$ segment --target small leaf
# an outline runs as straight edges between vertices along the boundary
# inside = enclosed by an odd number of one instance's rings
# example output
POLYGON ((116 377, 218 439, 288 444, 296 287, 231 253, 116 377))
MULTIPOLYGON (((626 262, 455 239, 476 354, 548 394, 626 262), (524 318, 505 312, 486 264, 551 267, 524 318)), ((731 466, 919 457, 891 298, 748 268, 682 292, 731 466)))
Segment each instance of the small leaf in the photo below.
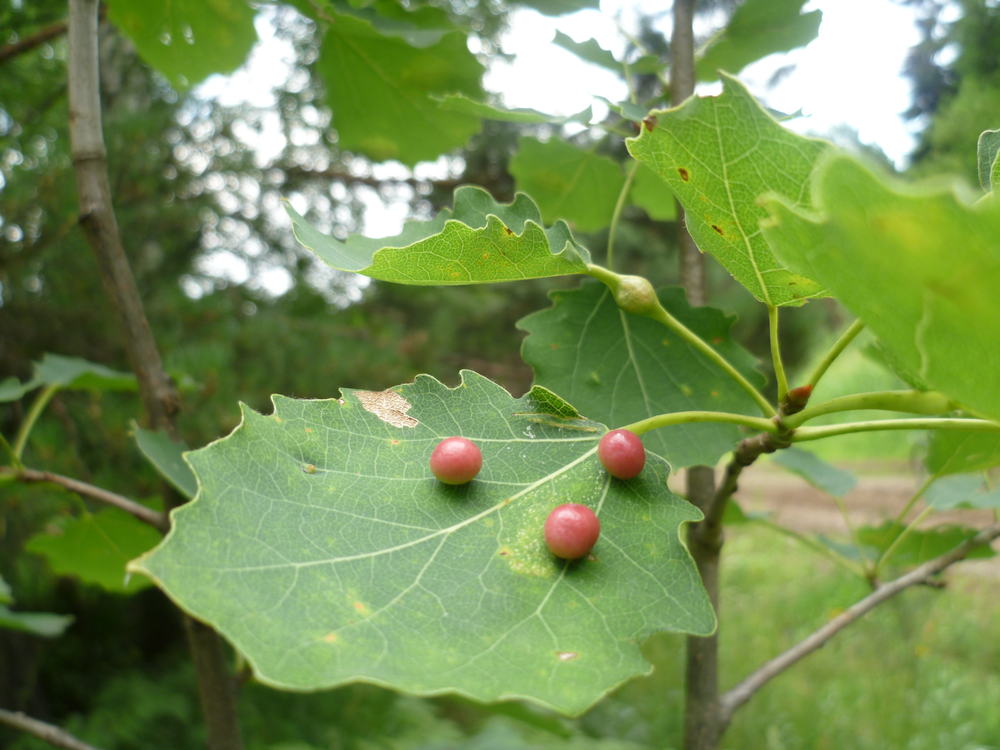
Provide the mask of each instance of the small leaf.
POLYGON ((818 10, 801 13, 805 0, 746 0, 736 8, 724 29, 710 41, 700 53, 696 68, 698 81, 712 81, 718 79, 720 69, 736 74, 750 64, 771 54, 788 51, 806 45, 817 37, 823 13, 818 10))
POLYGON ((183 90, 199 82, 212 73, 231 73, 245 61, 257 38, 253 22, 256 10, 244 0, 174 0, 164 3, 141 0, 109 0, 108 14, 111 21, 131 39, 142 58, 166 77, 174 87, 183 90))
POLYGON ((0 605, 0 628, 25 632, 38 636, 51 638, 60 636, 74 620, 73 616, 48 613, 12 611, 5 606, 0 605))
POLYGON ((296 239, 334 268, 361 273, 380 280, 417 285, 452 285, 509 281, 581 273, 585 271, 589 258, 587 251, 574 240, 567 225, 561 221, 546 229, 542 225, 538 206, 527 196, 521 193, 509 204, 498 204, 485 190, 465 185, 455 190, 454 211, 444 210, 432 221, 407 223, 399 236, 389 238, 372 239, 354 235, 344 241, 322 234, 286 203, 286 210, 292 220, 296 239))
POLYGON ((582 10, 599 8, 599 0, 516 0, 516 4, 535 9, 542 14, 552 16, 563 15, 576 12, 582 10))
POLYGON ((609 109, 625 119, 637 124, 642 123, 649 113, 648 109, 630 101, 615 102, 602 96, 598 96, 595 98, 602 100, 608 105, 609 109))
POLYGON ((879 177, 850 156, 831 156, 816 172, 814 190, 817 213, 805 213, 782 198, 769 197, 764 203, 773 216, 762 228, 775 253, 791 267, 818 280, 871 329, 902 369, 982 416, 1000 419, 1000 352, 995 331, 1000 330, 1000 305, 996 304, 1000 280, 1000 199, 987 197, 972 207, 947 186, 910 186, 879 177))
POLYGON ((138 448, 163 477, 167 480, 188 499, 193 498, 197 490, 196 478, 183 459, 183 453, 189 449, 185 444, 174 442, 165 432, 146 430, 134 425, 133 434, 138 448))
POLYGON ((810 176, 819 157, 831 147, 826 143, 794 134, 777 123, 736 79, 723 75, 723 93, 716 97, 694 97, 677 108, 650 112, 656 125, 642 128, 640 136, 626 141, 630 154, 665 180, 684 207, 687 227, 701 250, 712 254, 760 301, 774 305, 794 305, 824 293, 820 285, 808 278, 791 272, 775 258, 757 223, 768 214, 757 202, 763 193, 777 193, 799 207, 810 205, 810 176))
POLYGON ((544 142, 526 137, 519 139, 517 151, 510 161, 509 169, 516 181, 518 189, 531 195, 538 203, 543 219, 548 223, 562 218, 579 231, 595 231, 610 225, 615 205, 625 180, 620 165, 615 161, 592 150, 584 150, 557 138, 544 142))
POLYGON ((857 478, 849 472, 826 462, 811 452, 794 447, 785 450, 779 451, 773 455, 772 461, 803 478, 810 484, 820 490, 836 497, 842 497, 851 491, 857 484, 857 478))
POLYGON ((161 539, 161 535, 150 526, 115 508, 108 508, 93 514, 87 514, 58 524, 50 531, 44 531, 30 538, 25 545, 26 550, 44 557, 56 574, 76 578, 86 583, 95 584, 112 593, 131 594, 148 587, 151 583, 143 577, 126 574, 126 565, 128 561, 150 549, 161 539))
MULTIPOLYGON (((577 289, 552 291, 552 306, 523 318, 517 326, 529 333, 522 346, 522 358, 533 368, 536 383, 551 389, 571 401, 586 416, 616 428, 661 413, 692 410, 704 410, 758 413, 754 401, 713 363, 654 320, 621 312, 605 285, 587 281, 577 289)), ((646 449, 666 458, 675 469, 696 464, 712 465, 736 444, 742 434, 736 425, 703 423, 678 425, 652 431, 642 436, 646 449)), ((732 320, 713 308, 690 308, 681 289, 667 289, 659 292, 660 301, 672 314, 713 345, 755 383, 763 382, 753 357, 730 339, 732 320)))
POLYGON ((1000 432, 942 430, 930 432, 928 451, 925 464, 930 474, 943 475, 985 470, 1000 465, 1000 432))
POLYGON ((988 192, 992 190, 995 179, 995 173, 1000 155, 1000 130, 986 130, 979 136, 977 149, 979 178, 982 188, 988 192))
POLYGON ((523 108, 507 109, 476 100, 461 94, 448 94, 440 97, 436 96, 431 97, 440 104, 442 110, 470 115, 482 119, 534 124, 549 123, 562 124, 574 122, 584 124, 588 124, 592 116, 592 112, 590 107, 578 113, 568 116, 546 114, 536 110, 523 108))
POLYGON ((133 391, 137 389, 137 383, 134 375, 113 370, 102 365, 79 358, 46 353, 39 362, 35 362, 32 377, 22 383, 12 376, 0 382, 0 403, 17 400, 30 391, 43 386, 58 386, 65 389, 74 389, 106 391, 133 391))
POLYGON ((568 713, 580 713, 621 682, 651 669, 639 650, 642 640, 656 630, 711 633, 715 617, 680 535, 681 525, 699 518, 698 511, 666 488, 667 464, 652 456, 641 476, 627 482, 611 480, 595 456, 603 425, 551 411, 552 394, 533 390, 518 400, 482 376, 464 370, 461 385, 451 390, 427 375, 384 392, 343 390, 341 399, 302 401, 275 395, 273 415, 265 416, 244 408, 242 423, 231 435, 187 456, 200 484, 196 499, 173 512, 173 528, 161 545, 129 566, 152 577, 182 608, 221 631, 247 657, 261 681, 274 686, 309 690, 366 680, 418 695, 456 692, 480 701, 526 698, 568 713), (591 558, 570 564, 558 561, 546 550, 542 529, 548 512, 568 499, 591 506, 601 516, 602 532, 591 558), (484 459, 482 472, 469 485, 447 486, 431 477, 427 460, 434 445, 450 434, 465 436, 480 445, 484 459))

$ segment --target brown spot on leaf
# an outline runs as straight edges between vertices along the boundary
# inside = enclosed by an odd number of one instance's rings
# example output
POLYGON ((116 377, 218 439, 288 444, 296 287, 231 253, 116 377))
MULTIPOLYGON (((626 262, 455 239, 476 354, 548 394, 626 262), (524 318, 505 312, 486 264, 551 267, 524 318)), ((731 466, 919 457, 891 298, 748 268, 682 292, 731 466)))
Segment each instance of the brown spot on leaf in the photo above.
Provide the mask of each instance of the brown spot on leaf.
POLYGON ((306 464, 303 466, 303 470, 305 473, 312 474, 316 473, 317 469, 314 464, 306 464))
POLYGON ((413 407, 404 397, 392 390, 378 391, 357 391, 356 395, 363 408, 385 422, 396 427, 415 427, 419 421, 406 414, 413 407))
POLYGON ((677 170, 681 179, 686 182, 690 180, 690 172, 685 168, 681 167, 677 170))
POLYGON ((503 556, 508 556, 512 553, 510 549, 506 547, 501 547, 498 552, 498 555, 503 556))
POLYGON ((357 612, 363 616, 368 616, 370 613, 370 609, 364 603, 359 601, 353 602, 353 607, 357 612))
POLYGON ((725 234, 723 230, 718 225, 712 224, 711 226, 713 230, 719 234, 721 236, 725 236, 725 234))
POLYGON ((514 233, 512 229, 506 226, 505 225, 504 230, 507 235, 513 235, 514 233))
POLYGON ((323 636, 322 640, 329 644, 335 643, 338 639, 337 633, 331 632, 323 636))
POLYGON ((656 126, 657 122, 656 117, 648 116, 641 121, 643 125, 647 131, 652 132, 656 126))

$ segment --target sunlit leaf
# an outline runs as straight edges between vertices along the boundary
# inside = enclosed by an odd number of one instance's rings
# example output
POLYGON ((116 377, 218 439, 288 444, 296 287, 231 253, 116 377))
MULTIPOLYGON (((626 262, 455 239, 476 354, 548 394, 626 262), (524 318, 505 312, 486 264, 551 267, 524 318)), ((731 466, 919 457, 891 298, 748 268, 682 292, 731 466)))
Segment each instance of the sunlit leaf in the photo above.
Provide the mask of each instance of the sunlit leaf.
POLYGON ((714 628, 714 615, 680 536, 681 525, 698 518, 698 510, 667 490, 667 464, 653 456, 640 476, 627 482, 609 479, 595 455, 604 426, 578 418, 553 394, 537 388, 518 400, 484 377, 465 370, 461 386, 450 390, 429 376, 383 392, 344 390, 342 399, 302 401, 276 396, 270 417, 245 409, 241 425, 228 437, 187 455, 200 483, 197 499, 173 512, 173 529, 161 545, 129 566, 152 577, 184 609, 215 627, 235 644, 264 683, 300 690, 366 680, 416 694, 455 692, 486 702, 521 696, 568 713, 581 712, 622 681, 650 670, 638 647, 648 634, 662 629, 706 633, 714 628), (599 515, 603 530, 591 558, 570 564, 550 556, 541 529, 550 510, 569 500, 590 505, 599 515), (473 439, 483 449, 483 470, 468 486, 443 485, 431 476, 427 459, 438 440, 457 433, 473 439))
POLYGON ((255 8, 243 0, 171 0, 167 2, 149 2, 145 0, 108 0, 108 16, 115 25, 131 39, 142 58, 166 77, 175 88, 184 89, 199 82, 212 73, 231 73, 245 61, 257 38, 253 23, 255 8))
POLYGON ((996 177, 995 173, 998 169, 998 157, 1000 157, 1000 130, 986 130, 979 136, 977 152, 978 160, 978 170, 980 182, 984 190, 991 191, 996 177))
MULTIPOLYGON (((570 400, 585 416, 616 428, 661 413, 692 410, 726 411, 757 414, 758 408, 746 392, 709 360, 655 320, 622 313, 604 285, 589 281, 577 289, 552 291, 552 306, 523 318, 517 326, 529 333, 522 346, 522 358, 533 367, 536 382, 570 400)), ((733 449, 743 433, 736 425, 704 423, 677 425, 652 431, 642 436, 646 448, 667 459, 675 469, 696 464, 713 465, 725 453, 733 449)), ((680 288, 660 291, 661 302, 675 316, 721 352, 752 381, 763 384, 752 355, 732 341, 729 332, 734 321, 713 308, 690 308, 680 288)))
POLYGON ((462 146, 481 127, 479 117, 446 110, 431 96, 460 92, 475 98, 481 95, 482 66, 468 50, 466 36, 457 31, 447 33, 431 46, 414 46, 398 35, 379 32, 369 21, 346 14, 333 14, 334 23, 330 23, 322 42, 317 68, 324 81, 340 148, 357 151, 377 160, 395 159, 407 164, 431 159, 462 146))
POLYGON ((736 74, 748 65, 773 53, 786 52, 809 43, 817 36, 823 13, 818 10, 801 13, 805 0, 747 0, 737 6, 723 30, 701 50, 696 64, 697 76, 700 81, 717 80, 720 69, 736 74))
POLYGON ((608 226, 625 179, 620 165, 615 161, 592 150, 585 150, 557 138, 543 142, 533 138, 519 138, 517 151, 510 161, 509 168, 519 190, 529 194, 537 202, 546 223, 563 219, 580 231, 594 231, 608 226))
POLYGON ((817 213, 802 213, 782 198, 769 197, 765 203, 772 216, 763 231, 776 252, 788 265, 820 281, 875 334, 904 370, 983 416, 1000 418, 1000 348, 997 344, 1000 316, 997 292, 1000 285, 1000 201, 994 197, 970 206, 948 188, 904 186, 881 178, 852 158, 834 155, 817 171, 814 190, 817 213))
POLYGON ((456 190, 453 210, 444 210, 435 219, 425 222, 409 222, 398 237, 373 239, 355 235, 344 241, 322 234, 286 204, 297 240, 334 268, 360 273, 380 280, 417 285, 452 285, 497 282, 582 273, 589 261, 589 253, 574 240, 567 225, 561 221, 545 229, 537 206, 527 195, 520 194, 509 204, 498 204, 485 190, 467 185, 456 190))
POLYGON ((797 206, 809 206, 810 176, 820 155, 831 148, 826 143, 794 134, 777 123, 736 79, 723 75, 723 93, 715 97, 694 97, 678 108, 650 112, 651 121, 643 127, 640 136, 626 141, 630 153, 666 181, 685 209, 686 225, 701 251, 712 253, 758 300, 775 305, 799 304, 823 291, 818 283, 788 270, 774 256, 757 223, 768 214, 757 202, 763 193, 779 194, 797 206))

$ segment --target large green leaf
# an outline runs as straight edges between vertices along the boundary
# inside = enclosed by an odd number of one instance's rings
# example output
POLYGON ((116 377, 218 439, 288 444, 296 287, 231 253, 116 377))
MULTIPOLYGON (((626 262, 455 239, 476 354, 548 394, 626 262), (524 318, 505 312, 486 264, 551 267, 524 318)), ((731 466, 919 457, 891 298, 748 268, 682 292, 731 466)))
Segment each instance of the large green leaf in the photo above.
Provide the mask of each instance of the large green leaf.
POLYGON ((334 268, 361 273, 380 280, 417 285, 452 285, 509 281, 581 273, 585 271, 590 254, 574 240, 567 225, 561 221, 546 229, 542 225, 538 207, 528 196, 520 194, 509 204, 498 204, 485 190, 465 185, 455 191, 454 210, 443 210, 435 219, 425 222, 409 222, 398 237, 371 239, 355 235, 344 241, 322 234, 286 204, 297 240, 334 268))
MULTIPOLYGON (((691 410, 705 410, 759 413, 754 401, 713 363, 659 323, 648 318, 630 315, 620 310, 605 285, 587 281, 579 289, 552 291, 553 306, 519 320, 518 327, 530 334, 523 342, 522 357, 534 370, 535 382, 564 396, 588 417, 616 428, 661 413, 691 410)), ((675 469, 698 464, 713 465, 722 455, 733 448, 742 434, 737 425, 703 423, 678 425, 651 431, 642 438, 647 449, 667 459, 675 469)), ((714 346, 752 380, 761 385, 762 377, 755 369, 755 359, 729 338, 733 319, 712 308, 690 308, 680 288, 660 291, 661 302, 673 315, 714 346)))
POLYGON ((556 137, 544 142, 525 136, 519 140, 517 151, 510 161, 509 170, 515 179, 518 189, 531 195, 538 203, 544 220, 551 223, 562 218, 580 231, 594 231, 610 225, 615 204, 626 179, 618 162, 591 150, 582 149, 556 137))
POLYGON ((340 148, 357 151, 377 160, 395 159, 407 164, 430 159, 462 146, 481 126, 476 116, 444 109, 431 96, 436 94, 459 93, 477 98, 481 93, 482 66, 469 51, 465 35, 457 31, 445 33, 433 44, 418 47, 396 34, 382 33, 368 20, 330 11, 332 20, 323 39, 317 68, 324 80, 340 148))
POLYGON ((98 585, 110 592, 130 594, 149 586, 150 582, 142 576, 128 575, 125 568, 130 560, 152 548, 161 538, 160 532, 123 511, 113 508, 108 508, 93 514, 89 513, 66 521, 52 523, 49 528, 30 538, 25 546, 26 550, 44 557, 56 574, 77 578, 84 582, 98 585))
POLYGON ((788 265, 818 280, 871 329, 904 370, 982 415, 1000 419, 1000 348, 997 336, 1000 324, 1000 199, 990 197, 973 206, 964 202, 950 189, 904 186, 883 180, 851 157, 840 155, 829 158, 816 174, 814 191, 817 215, 797 210, 784 199, 771 197, 765 203, 772 216, 763 231, 776 252, 788 265))
POLYGON ((758 227, 759 220, 767 215, 757 200, 764 193, 779 194, 798 206, 809 206, 810 176, 818 158, 831 147, 824 142, 799 136, 781 127, 734 78, 723 75, 723 93, 716 97, 694 97, 677 108, 652 112, 656 125, 643 127, 640 136, 626 141, 630 154, 665 179, 685 209, 687 227, 701 250, 712 254, 760 301, 774 305, 798 304, 823 292, 819 284, 779 264, 758 227))
POLYGON ((232 72, 244 62, 257 38, 253 23, 255 8, 244 0, 167 0, 163 2, 150 2, 146 0, 109 0, 109 19, 132 40, 143 59, 167 78, 174 87, 182 89, 199 82, 211 74, 232 72))
POLYGON ((700 53, 697 63, 697 76, 700 81, 717 80, 720 70, 737 73, 748 65, 773 53, 784 52, 806 45, 817 36, 823 12, 817 10, 801 13, 805 0, 747 0, 737 7, 724 29, 708 43, 700 53))
POLYGON ((620 682, 650 670, 638 647, 648 634, 664 629, 706 634, 714 629, 714 615, 679 534, 682 524, 699 518, 699 511, 666 489, 667 464, 653 457, 640 477, 626 482, 610 479, 595 457, 604 426, 575 417, 573 407, 538 387, 518 400, 484 377, 465 371, 460 386, 451 390, 429 376, 383 392, 345 390, 341 399, 301 401, 275 395, 270 417, 245 409, 241 425, 228 437, 186 455, 200 482, 197 499, 173 512, 173 529, 161 545, 129 566, 152 577, 184 609, 220 630, 250 660, 260 680, 279 687, 314 689, 364 680, 423 695, 454 691, 484 702, 520 696, 573 714, 584 710, 620 682), (551 508, 568 501, 588 504, 599 513, 603 532, 590 558, 576 563, 559 562, 545 548, 541 529, 551 508), (438 440, 457 433, 477 441, 484 454, 484 469, 470 485, 442 485, 431 476, 427 459, 438 440))

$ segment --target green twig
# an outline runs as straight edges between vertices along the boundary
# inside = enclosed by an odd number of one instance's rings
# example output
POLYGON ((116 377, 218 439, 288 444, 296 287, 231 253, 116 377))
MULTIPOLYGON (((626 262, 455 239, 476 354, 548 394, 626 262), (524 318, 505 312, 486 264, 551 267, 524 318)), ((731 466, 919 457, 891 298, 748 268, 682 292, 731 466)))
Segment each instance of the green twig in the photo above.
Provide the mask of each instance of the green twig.
POLYGON ((639 165, 637 161, 632 160, 627 170, 626 174, 625 181, 620 191, 612 214, 607 243, 606 262, 608 269, 613 268, 614 245, 621 214, 625 204, 639 165))
POLYGON ((790 430, 818 416, 833 413, 862 410, 881 410, 933 415, 943 414, 952 410, 957 406, 948 397, 940 393, 911 390, 897 390, 855 394, 835 398, 806 408, 800 412, 785 418, 783 422, 790 430))
POLYGON ((864 327, 864 323, 860 320, 855 320, 841 335, 835 342, 811 374, 807 383, 811 385, 815 386, 825 373, 826 371, 848 345, 860 332, 864 327))
POLYGON ((760 431, 776 434, 778 429, 775 423, 769 419, 725 412, 701 411, 684 411, 661 414, 623 426, 625 428, 639 435, 654 429, 681 424, 707 422, 732 423, 748 426, 760 431))
POLYGON ((939 475, 931 475, 926 479, 910 498, 894 519, 894 525, 901 525, 914 506, 930 487, 939 477, 939 475))
POLYGON ((778 306, 768 305, 768 313, 771 355, 774 372, 777 383, 777 399, 780 404, 785 400, 788 390, 788 383, 780 348, 779 327, 779 317, 778 306))
POLYGON ((54 384, 46 387, 36 396, 15 437, 13 448, 13 453, 19 464, 30 433, 39 417, 51 399, 61 387, 54 384))
POLYGON ((852 542, 858 555, 864 575, 867 578, 870 571, 870 562, 866 557, 863 551, 863 547, 856 529, 851 521, 845 504, 842 497, 836 495, 832 495, 835 503, 849 533, 852 542))
MULTIPOLYGON (((738 385, 752 397, 766 416, 774 416, 778 413, 775 408, 760 391, 756 388, 720 353, 666 310, 658 300, 654 300, 655 303, 644 315, 658 321, 675 332, 687 343, 700 352, 732 378, 738 385)), ((609 269, 593 264, 588 264, 586 273, 606 284, 613 294, 617 292, 622 277, 609 269)))
POLYGON ((10 456, 12 467, 17 470, 24 468, 20 458, 5 437, 0 433, 0 447, 10 456))
POLYGON ((1000 423, 987 420, 952 418, 914 418, 912 419, 888 419, 846 423, 821 427, 802 427, 797 429, 791 437, 792 442, 801 442, 841 435, 872 431, 912 429, 990 431, 1000 431, 1000 423))

